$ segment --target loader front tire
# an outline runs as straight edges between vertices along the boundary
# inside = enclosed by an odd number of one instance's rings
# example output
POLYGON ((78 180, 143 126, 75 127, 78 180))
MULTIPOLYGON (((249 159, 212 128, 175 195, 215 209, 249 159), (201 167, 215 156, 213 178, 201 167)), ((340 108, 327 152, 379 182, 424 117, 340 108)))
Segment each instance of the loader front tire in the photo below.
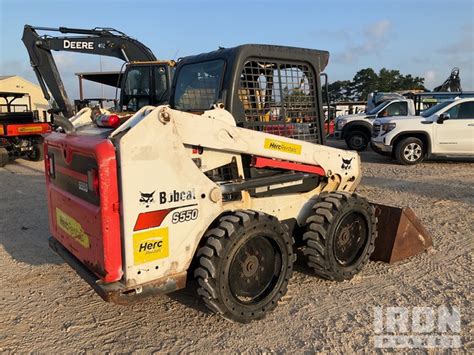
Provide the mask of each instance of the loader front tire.
POLYGON ((198 265, 194 273, 198 283, 198 293, 208 308, 229 320, 245 323, 262 318, 277 306, 278 301, 285 295, 289 281, 292 275, 295 256, 293 249, 293 241, 286 229, 275 217, 257 211, 241 210, 220 217, 206 233, 204 243, 197 253, 198 265))
POLYGON ((312 208, 312 215, 306 219, 306 231, 303 236, 304 244, 303 251, 307 258, 308 265, 319 277, 329 280, 342 281, 350 279, 361 270, 368 261, 375 248, 374 243, 377 236, 375 210, 364 198, 345 192, 327 192, 321 194, 312 208))

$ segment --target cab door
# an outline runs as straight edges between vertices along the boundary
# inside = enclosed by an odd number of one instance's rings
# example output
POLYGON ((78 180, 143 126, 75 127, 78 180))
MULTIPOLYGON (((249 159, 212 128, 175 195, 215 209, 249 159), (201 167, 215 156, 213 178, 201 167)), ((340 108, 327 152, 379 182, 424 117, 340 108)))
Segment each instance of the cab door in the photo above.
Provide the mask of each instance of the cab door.
POLYGON ((474 101, 469 101, 456 104, 443 113, 449 113, 450 118, 441 123, 434 122, 436 153, 463 155, 468 154, 474 154, 474 101))

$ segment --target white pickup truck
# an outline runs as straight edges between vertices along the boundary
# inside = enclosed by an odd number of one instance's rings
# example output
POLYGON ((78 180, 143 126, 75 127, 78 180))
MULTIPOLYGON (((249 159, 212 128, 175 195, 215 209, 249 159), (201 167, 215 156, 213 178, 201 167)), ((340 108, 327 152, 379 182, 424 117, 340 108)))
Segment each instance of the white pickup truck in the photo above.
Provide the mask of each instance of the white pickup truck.
POLYGON ((409 165, 416 164, 427 158, 434 156, 455 156, 474 157, 474 98, 457 98, 440 103, 423 112, 422 116, 394 117, 380 118, 375 120, 373 126, 372 147, 376 152, 393 157, 402 164, 409 165))
POLYGON ((390 116, 400 116, 415 115, 415 106, 412 99, 401 99, 387 100, 367 112, 354 115, 339 116, 336 120, 335 125, 335 130, 334 135, 336 139, 344 139, 348 147, 354 150, 361 151, 365 150, 370 141, 372 133, 372 124, 375 119, 390 116))

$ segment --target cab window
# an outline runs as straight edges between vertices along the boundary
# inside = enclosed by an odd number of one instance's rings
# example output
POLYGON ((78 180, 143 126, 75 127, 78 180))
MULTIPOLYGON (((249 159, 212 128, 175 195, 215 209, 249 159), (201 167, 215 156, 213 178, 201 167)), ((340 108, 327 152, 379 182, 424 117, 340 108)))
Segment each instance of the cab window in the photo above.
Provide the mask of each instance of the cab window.
POLYGON ((458 118, 459 108, 460 110, 460 106, 459 104, 452 107, 448 110, 445 113, 449 114, 451 119, 456 119, 458 118))
POLYGON ((127 74, 125 84, 124 91, 123 104, 127 106, 127 110, 134 111, 138 111, 142 107, 150 104, 150 96, 151 92, 150 85, 150 67, 137 67, 129 70, 127 74))
POLYGON ((161 66, 153 68, 154 72, 154 99, 155 103, 159 104, 160 103, 165 99, 165 97, 167 90, 167 76, 166 69, 164 66, 161 66))
POLYGON ((218 60, 211 61, 192 64, 184 65, 177 74, 174 102, 174 108, 187 111, 203 111, 211 109, 213 104, 217 102, 220 95, 220 90, 225 64, 224 60, 218 60))
POLYGON ((474 119, 474 102, 464 102, 454 106, 445 112, 449 114, 450 115, 450 119, 474 119))
POLYGON ((408 106, 407 102, 394 102, 389 105, 384 109, 380 112, 379 117, 394 116, 406 116, 408 113, 408 106))

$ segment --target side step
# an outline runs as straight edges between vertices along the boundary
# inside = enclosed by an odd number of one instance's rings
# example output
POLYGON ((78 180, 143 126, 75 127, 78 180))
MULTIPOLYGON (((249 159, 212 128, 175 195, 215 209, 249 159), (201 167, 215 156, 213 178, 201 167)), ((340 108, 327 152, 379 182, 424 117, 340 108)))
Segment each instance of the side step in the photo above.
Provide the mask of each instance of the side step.
POLYGON ((407 207, 401 208, 373 203, 378 221, 377 226, 378 236, 375 242, 375 250, 371 257, 372 260, 385 262, 391 264, 418 254, 433 246, 432 238, 428 232, 424 227, 411 208, 407 207))

